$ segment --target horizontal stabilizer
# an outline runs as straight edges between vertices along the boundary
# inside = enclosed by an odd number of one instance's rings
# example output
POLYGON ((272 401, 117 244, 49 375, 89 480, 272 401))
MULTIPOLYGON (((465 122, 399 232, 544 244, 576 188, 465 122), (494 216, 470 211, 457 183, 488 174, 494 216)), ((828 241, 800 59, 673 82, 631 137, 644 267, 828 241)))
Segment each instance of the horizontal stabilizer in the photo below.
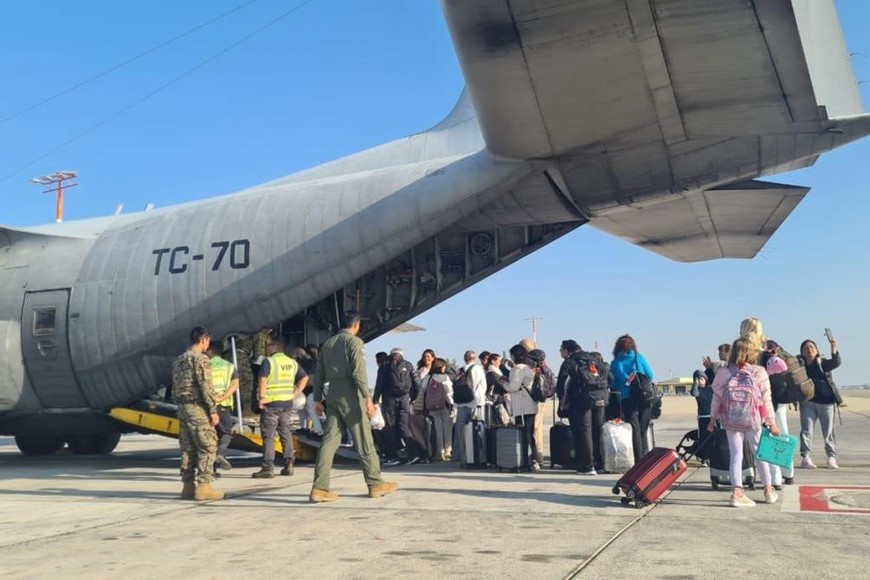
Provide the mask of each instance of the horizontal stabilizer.
POLYGON ((642 207, 624 207, 593 219, 592 226, 679 262, 692 262, 723 258, 753 258, 808 192, 808 188, 752 180, 729 185, 642 207))

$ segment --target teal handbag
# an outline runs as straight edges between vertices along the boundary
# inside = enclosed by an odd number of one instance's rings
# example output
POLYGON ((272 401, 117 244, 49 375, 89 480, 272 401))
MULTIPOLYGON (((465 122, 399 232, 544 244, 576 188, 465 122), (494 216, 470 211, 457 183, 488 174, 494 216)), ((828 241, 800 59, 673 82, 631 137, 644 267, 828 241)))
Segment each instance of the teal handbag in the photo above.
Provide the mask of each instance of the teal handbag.
POLYGON ((793 463, 793 458, 798 445, 798 440, 797 436, 789 434, 781 434, 777 436, 772 435, 767 427, 763 428, 756 454, 756 459, 764 462, 782 467, 787 469, 792 467, 793 463))

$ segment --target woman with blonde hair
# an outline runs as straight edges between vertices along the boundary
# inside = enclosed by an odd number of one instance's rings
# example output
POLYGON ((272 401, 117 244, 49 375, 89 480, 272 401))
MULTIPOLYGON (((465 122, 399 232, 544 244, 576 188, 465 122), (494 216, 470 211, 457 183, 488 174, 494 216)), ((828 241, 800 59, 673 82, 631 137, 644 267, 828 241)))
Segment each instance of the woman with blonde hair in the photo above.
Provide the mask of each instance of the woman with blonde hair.
POLYGON ((739 336, 750 341, 752 351, 758 358, 765 349, 767 339, 764 335, 762 322, 758 318, 752 317, 748 317, 742 321, 740 325, 739 336))
MULTIPOLYGON (((747 338, 739 338, 733 343, 727 366, 719 369, 714 380, 710 422, 707 430, 713 432, 717 419, 721 419, 728 438, 730 454, 730 480, 734 489, 729 503, 733 507, 751 507, 756 503, 745 495, 742 486, 743 442, 748 439, 754 455, 757 451, 763 424, 767 425, 773 435, 780 435, 775 422, 769 380, 766 370, 756 363, 757 357, 752 341, 747 338)), ((779 497, 772 485, 770 469, 767 463, 756 461, 756 469, 764 487, 765 503, 774 504, 779 497)))
MULTIPOLYGON (((753 352, 758 352, 757 364, 766 367, 769 373, 776 373, 777 371, 767 366, 773 356, 777 355, 790 356, 780 348, 778 344, 764 336, 762 321, 757 318, 749 316, 740 323, 740 336, 749 340, 753 352)), ((772 476, 772 481, 776 489, 782 489, 783 483, 794 484, 794 473, 793 468, 785 469, 775 465, 770 465, 772 476)), ((775 417, 776 424, 781 433, 789 434, 787 418, 788 405, 778 405, 774 403, 775 417)))

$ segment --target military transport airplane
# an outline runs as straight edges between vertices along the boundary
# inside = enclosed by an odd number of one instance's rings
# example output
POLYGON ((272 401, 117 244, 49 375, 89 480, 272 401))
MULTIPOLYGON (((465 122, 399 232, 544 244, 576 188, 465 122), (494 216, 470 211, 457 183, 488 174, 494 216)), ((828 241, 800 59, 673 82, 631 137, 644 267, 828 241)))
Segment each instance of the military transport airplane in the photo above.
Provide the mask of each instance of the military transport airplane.
POLYGON ((678 261, 753 257, 808 191, 755 178, 812 165, 821 154, 870 134, 870 117, 864 114, 833 0, 445 0, 441 1, 466 81, 466 90, 449 116, 430 130, 231 195, 151 211, 28 228, 0 230, 3 291, 0 303, 0 433, 13 435, 24 453, 53 453, 66 441, 74 452, 112 451, 120 426, 107 416, 108 409, 144 398, 169 381, 171 359, 184 348, 190 327, 206 324, 218 338, 284 321, 305 342, 319 342, 335 329, 339 311, 353 307, 365 314, 364 339, 374 338, 585 223, 678 261))

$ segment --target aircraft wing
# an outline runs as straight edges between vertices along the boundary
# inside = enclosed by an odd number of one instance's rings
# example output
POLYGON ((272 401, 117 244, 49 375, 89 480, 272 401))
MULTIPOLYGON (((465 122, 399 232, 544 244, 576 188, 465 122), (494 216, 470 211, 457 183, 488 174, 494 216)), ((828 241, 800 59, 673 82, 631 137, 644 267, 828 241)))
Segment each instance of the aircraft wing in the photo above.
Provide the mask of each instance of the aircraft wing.
POLYGON ((673 198, 639 207, 622 208, 593 219, 590 225, 676 261, 691 262, 722 258, 753 258, 808 192, 807 188, 757 181, 747 181, 715 189, 673 198))
POLYGON ((820 131, 825 118, 860 114, 863 109, 832 0, 443 0, 447 21, 488 148, 498 154, 521 158, 555 157, 581 147, 610 143, 621 137, 672 144, 702 137, 788 134, 820 131))

